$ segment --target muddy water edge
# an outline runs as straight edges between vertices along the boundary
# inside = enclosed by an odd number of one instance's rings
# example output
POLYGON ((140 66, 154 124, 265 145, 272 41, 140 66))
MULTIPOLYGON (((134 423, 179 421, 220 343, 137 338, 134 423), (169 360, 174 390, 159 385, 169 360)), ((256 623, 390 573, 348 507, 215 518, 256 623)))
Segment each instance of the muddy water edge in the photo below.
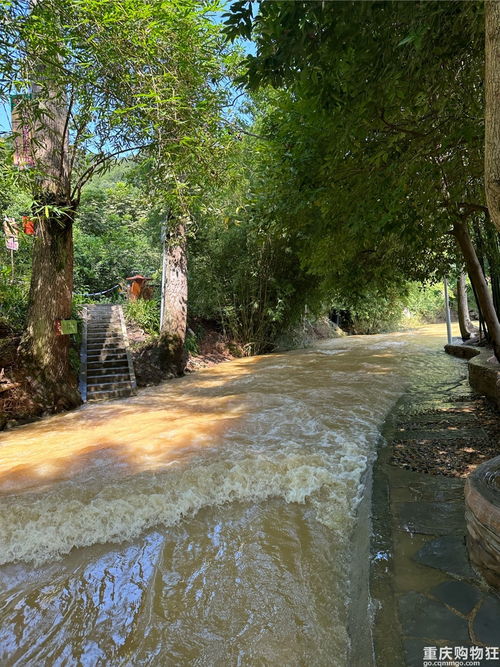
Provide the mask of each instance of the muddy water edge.
POLYGON ((230 362, 140 393, 137 397, 84 408, 10 431, 0 437, 0 660, 2 664, 100 665, 162 664, 173 665, 370 665, 371 651, 368 609, 368 577, 370 473, 386 415, 415 379, 463 372, 459 363, 443 354, 443 328, 440 324, 411 333, 332 340, 318 344, 314 349, 230 362))

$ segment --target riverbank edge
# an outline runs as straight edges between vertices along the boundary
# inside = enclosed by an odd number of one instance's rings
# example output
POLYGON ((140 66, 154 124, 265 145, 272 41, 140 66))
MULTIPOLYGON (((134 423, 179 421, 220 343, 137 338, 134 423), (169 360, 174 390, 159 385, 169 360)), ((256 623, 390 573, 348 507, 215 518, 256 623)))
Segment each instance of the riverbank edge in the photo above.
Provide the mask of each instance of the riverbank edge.
POLYGON ((370 594, 372 523, 372 502, 374 485, 373 476, 377 456, 378 440, 377 445, 369 456, 360 481, 361 495, 356 511, 355 522, 350 542, 351 546, 349 564, 349 599, 348 632, 350 638, 349 655, 349 665, 363 665, 363 667, 376 667, 373 636, 373 615, 370 594))
POLYGON ((468 364, 468 378, 470 386, 479 393, 486 396, 493 401, 500 411, 500 365, 496 362, 491 361, 494 352, 489 348, 480 348, 462 343, 452 343, 444 346, 445 353, 458 358, 467 360, 468 364))
POLYGON ((370 625, 370 639, 374 665, 394 666, 405 664, 404 650, 397 609, 396 594, 394 586, 393 543, 390 496, 390 480, 387 472, 391 455, 390 443, 395 433, 398 416, 398 408, 404 399, 404 395, 399 398, 385 419, 374 453, 375 459, 372 466, 370 496, 368 575, 368 604, 367 615, 370 625))
MULTIPOLYGON (((401 416, 406 414, 406 392, 398 400, 384 422, 372 472, 373 479, 371 505, 370 570, 369 586, 371 629, 375 665, 387 667, 418 667, 422 664, 423 647, 461 644, 467 647, 474 645, 481 647, 498 645, 498 624, 500 620, 500 594, 492 588, 472 565, 466 547, 464 480, 451 478, 425 472, 406 470, 392 464, 393 443, 400 434, 401 416), (436 573, 443 580, 439 586, 432 584, 410 590, 396 584, 396 558, 401 575, 402 558, 409 560, 415 577, 415 567, 436 573), (432 517, 441 526, 434 530, 424 529, 426 516, 408 512, 401 514, 397 507, 412 505, 416 508, 420 504, 446 506, 455 512, 445 512, 446 517, 432 517), (450 634, 446 640, 438 635, 452 618, 456 621, 465 620, 468 637, 450 634), (421 537, 412 553, 405 553, 395 533, 397 526, 411 533, 412 538, 421 537), (474 598, 467 611, 460 606, 470 597, 474 598), (439 625, 439 630, 429 632, 429 625, 439 625), (426 630, 416 629, 417 623, 426 626, 426 630), (459 514, 460 526, 453 526, 459 514)), ((465 359, 470 352, 457 345, 464 354, 450 355, 465 359)), ((472 358, 478 358, 477 349, 472 347, 472 358)), ((481 664, 500 664, 500 660, 486 663, 481 660, 481 664)), ((427 574, 422 571, 418 574, 426 581, 427 574)), ((486 360, 492 354, 484 350, 486 360)))

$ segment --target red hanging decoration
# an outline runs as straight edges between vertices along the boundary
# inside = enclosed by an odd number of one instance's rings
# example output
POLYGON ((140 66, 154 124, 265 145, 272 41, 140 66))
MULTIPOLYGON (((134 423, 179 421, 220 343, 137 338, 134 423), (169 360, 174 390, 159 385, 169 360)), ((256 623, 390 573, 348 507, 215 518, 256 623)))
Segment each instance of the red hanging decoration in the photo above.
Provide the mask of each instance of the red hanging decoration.
POLYGON ((28 235, 34 235, 35 233, 35 228, 34 221, 28 216, 22 216, 22 221, 24 233, 28 235))

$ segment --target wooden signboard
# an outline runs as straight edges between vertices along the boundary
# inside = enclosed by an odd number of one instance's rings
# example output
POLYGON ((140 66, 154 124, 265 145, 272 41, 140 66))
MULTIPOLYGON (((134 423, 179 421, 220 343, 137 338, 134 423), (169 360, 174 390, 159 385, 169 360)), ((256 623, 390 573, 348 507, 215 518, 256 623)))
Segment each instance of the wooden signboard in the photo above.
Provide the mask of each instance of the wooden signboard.
POLYGON ((75 320, 61 320, 61 326, 62 334, 64 335, 71 334, 75 334, 78 332, 78 328, 77 321, 75 320))
POLYGON ((17 251, 19 247, 18 241, 16 237, 12 236, 10 236, 6 238, 6 248, 12 251, 17 251))
POLYGON ((55 330, 57 335, 63 335, 76 334, 78 331, 78 324, 76 320, 55 320, 55 330))

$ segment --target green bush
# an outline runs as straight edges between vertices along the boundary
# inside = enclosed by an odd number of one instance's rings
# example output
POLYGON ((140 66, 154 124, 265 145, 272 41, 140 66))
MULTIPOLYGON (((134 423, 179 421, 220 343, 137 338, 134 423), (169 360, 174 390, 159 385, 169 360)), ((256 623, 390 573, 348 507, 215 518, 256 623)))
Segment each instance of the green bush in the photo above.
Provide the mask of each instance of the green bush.
POLYGON ((125 316, 127 320, 136 324, 147 333, 152 335, 159 334, 160 326, 160 303, 158 299, 147 300, 139 299, 135 301, 128 301, 124 307, 125 316))
POLYGON ((195 333, 191 331, 188 331, 186 336, 185 343, 185 348, 189 353, 194 355, 198 355, 200 351, 198 339, 195 333))
MULTIPOLYGON (((423 324, 444 320, 444 288, 442 283, 429 285, 413 282, 408 283, 381 290, 366 291, 335 303, 333 307, 338 310, 345 309, 350 312, 353 323, 353 330, 360 334, 371 334, 392 331, 402 328, 415 327, 423 324)), ((450 301, 452 294, 450 289, 450 301)))
POLYGON ((270 223, 265 223, 256 216, 249 215, 247 219, 236 222, 215 221, 194 240, 191 247, 189 270, 189 311, 192 318, 214 319, 221 323, 225 332, 230 334, 239 343, 246 345, 249 353, 260 353, 272 349, 277 337, 297 321, 304 311, 305 302, 314 309, 314 291, 316 284, 314 277, 305 275, 299 264, 295 250, 287 238, 275 234, 270 223))
POLYGON ((444 287, 442 283, 438 283, 434 285, 423 285, 415 283, 411 283, 409 287, 408 296, 406 300, 406 308, 408 309, 410 318, 416 318, 417 322, 435 322, 443 319, 445 315, 444 310, 444 287))
POLYGON ((404 298, 401 297, 399 290, 395 289, 382 292, 377 290, 364 295, 364 299, 358 299, 356 304, 351 310, 351 314, 353 321, 353 328, 355 333, 364 334, 370 334, 381 333, 396 330, 400 325, 404 307, 404 298))
MULTIPOLYGON (((109 288, 136 272, 149 276, 158 272, 161 265, 161 247, 159 241, 159 234, 151 208, 143 191, 126 180, 130 174, 130 166, 125 161, 121 167, 116 167, 103 177, 95 179, 92 184, 84 189, 74 228, 75 273, 74 277, 75 291, 81 293, 98 292, 109 288)), ((114 293, 106 295, 106 300, 111 299, 114 293)))
POLYGON ((17 331, 22 331, 25 325, 28 305, 28 298, 29 286, 26 282, 10 284, 10 269, 3 266, 0 270, 0 320, 17 331))

